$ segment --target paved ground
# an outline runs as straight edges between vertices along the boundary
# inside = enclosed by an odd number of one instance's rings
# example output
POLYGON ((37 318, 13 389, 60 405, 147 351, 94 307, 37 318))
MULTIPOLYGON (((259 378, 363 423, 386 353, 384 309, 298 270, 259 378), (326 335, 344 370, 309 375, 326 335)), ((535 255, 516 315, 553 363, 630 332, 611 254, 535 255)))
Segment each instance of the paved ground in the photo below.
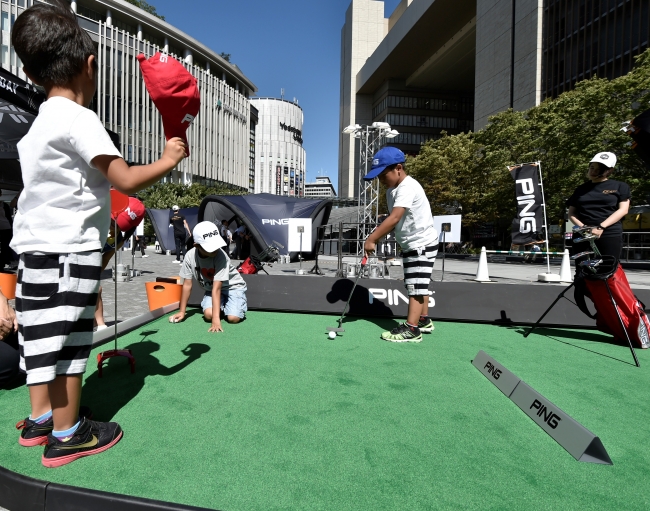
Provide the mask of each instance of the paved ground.
MULTIPOLYGON (((118 282, 118 304, 117 319, 121 321, 142 314, 148 310, 146 294, 144 283, 154 281, 158 277, 168 277, 177 276, 179 272, 179 265, 173 263, 175 257, 156 253, 150 248, 147 253, 150 257, 142 259, 138 253, 135 258, 135 268, 141 271, 142 275, 134 278, 129 282, 118 282)), ((498 262, 489 262, 488 267, 491 280, 499 283, 545 285, 563 286, 565 284, 547 284, 537 282, 537 274, 546 272, 546 265, 498 262)), ((477 270, 478 260, 469 260, 446 259, 445 264, 444 282, 473 282, 477 270)), ((111 324, 114 319, 114 289, 115 283, 111 280, 111 271, 105 270, 102 280, 106 324, 111 324)), ((632 287, 646 289, 650 288, 650 272, 641 270, 626 270, 627 275, 632 287)), ((336 277, 337 257, 321 256, 319 260, 319 266, 325 277, 336 277)), ((280 264, 274 263, 265 267, 270 274, 280 275, 284 274, 289 275, 294 274, 299 267, 299 263, 280 264)), ((390 266, 390 277, 396 279, 403 278, 402 266, 390 266)), ((441 279, 442 261, 437 259, 433 275, 434 284, 441 279)), ((131 264, 131 253, 125 250, 122 254, 122 264, 131 264)), ((314 261, 304 261, 301 269, 309 270, 314 267, 314 261)), ((559 274, 559 263, 551 264, 551 272, 559 274)), ((355 258, 345 257, 343 262, 352 262, 355 258)), ((304 278, 323 278, 318 276, 307 274, 304 278)), ((478 286, 490 284, 475 284, 478 286)))

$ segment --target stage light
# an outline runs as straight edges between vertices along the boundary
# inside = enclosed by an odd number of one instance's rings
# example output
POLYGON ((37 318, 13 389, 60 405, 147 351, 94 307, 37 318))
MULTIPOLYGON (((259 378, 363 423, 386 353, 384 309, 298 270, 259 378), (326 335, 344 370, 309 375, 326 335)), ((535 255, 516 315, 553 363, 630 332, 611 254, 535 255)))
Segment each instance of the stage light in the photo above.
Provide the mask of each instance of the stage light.
POLYGON ((345 128, 344 127, 343 133, 348 134, 352 134, 356 132, 361 129, 361 126, 357 124, 353 125, 350 125, 345 128))
POLYGON ((387 131, 385 135, 386 138, 391 139, 397 137, 399 134, 400 133, 396 130, 392 129, 388 131, 387 131))
POLYGON ((385 122, 373 122, 371 126, 373 127, 371 128, 381 129, 390 130, 391 128, 390 124, 385 122))

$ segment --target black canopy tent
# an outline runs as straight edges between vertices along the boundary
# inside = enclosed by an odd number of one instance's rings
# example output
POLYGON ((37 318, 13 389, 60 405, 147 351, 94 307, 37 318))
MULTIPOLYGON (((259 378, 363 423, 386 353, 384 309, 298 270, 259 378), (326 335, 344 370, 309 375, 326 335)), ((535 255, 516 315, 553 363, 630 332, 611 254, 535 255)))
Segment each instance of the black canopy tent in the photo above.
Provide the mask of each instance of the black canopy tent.
MULTIPOLYGON (((37 115, 41 104, 47 99, 43 90, 28 83, 4 69, 0 67, 0 188, 20 190, 23 186, 22 176, 16 145, 29 130, 37 115)), ((106 130, 116 147, 120 150, 119 136, 110 130, 106 130)))
POLYGON ((45 99, 45 93, 4 69, 0 67, 0 184, 2 188, 18 189, 22 188, 22 178, 16 145, 28 131, 37 115, 39 106, 45 99))
MULTIPOLYGON (((223 219, 227 220, 231 231, 237 228, 237 219, 246 226, 252 235, 251 254, 256 255, 275 242, 284 246, 279 254, 288 254, 288 229, 287 225, 290 218, 312 218, 312 246, 302 254, 305 259, 314 258, 317 247, 317 228, 327 223, 332 207, 332 199, 318 200, 279 196, 270 194, 251 194, 247 195, 218 196, 214 195, 204 198, 199 208, 198 221, 211 221, 220 226, 223 219)), ((291 253, 291 258, 297 258, 297 253, 291 253)))

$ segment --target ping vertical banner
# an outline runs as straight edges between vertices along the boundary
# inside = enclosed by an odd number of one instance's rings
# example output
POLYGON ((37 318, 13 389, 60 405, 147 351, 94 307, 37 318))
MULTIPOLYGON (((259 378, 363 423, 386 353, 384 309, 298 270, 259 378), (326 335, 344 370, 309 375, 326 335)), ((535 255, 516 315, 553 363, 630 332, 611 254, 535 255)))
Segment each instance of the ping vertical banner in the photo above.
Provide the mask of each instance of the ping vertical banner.
POLYGON ((509 168, 512 177, 515 181, 515 195, 517 202, 517 217, 513 220, 512 229, 512 243, 520 245, 531 243, 538 240, 538 235, 542 230, 544 223, 543 218, 543 198, 538 177, 538 168, 537 164, 526 164, 509 168))

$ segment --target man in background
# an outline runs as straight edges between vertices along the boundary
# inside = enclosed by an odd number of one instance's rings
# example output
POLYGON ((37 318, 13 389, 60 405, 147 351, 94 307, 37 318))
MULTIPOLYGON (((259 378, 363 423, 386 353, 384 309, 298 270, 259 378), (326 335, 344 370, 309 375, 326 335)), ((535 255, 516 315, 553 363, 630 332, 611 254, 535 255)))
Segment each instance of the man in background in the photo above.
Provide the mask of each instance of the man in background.
POLYGON ((180 264, 181 262, 181 255, 185 255, 185 244, 187 236, 191 236, 191 231, 184 216, 180 214, 178 205, 174 205, 172 208, 172 213, 170 216, 170 226, 173 226, 176 251, 176 259, 173 263, 180 264))

